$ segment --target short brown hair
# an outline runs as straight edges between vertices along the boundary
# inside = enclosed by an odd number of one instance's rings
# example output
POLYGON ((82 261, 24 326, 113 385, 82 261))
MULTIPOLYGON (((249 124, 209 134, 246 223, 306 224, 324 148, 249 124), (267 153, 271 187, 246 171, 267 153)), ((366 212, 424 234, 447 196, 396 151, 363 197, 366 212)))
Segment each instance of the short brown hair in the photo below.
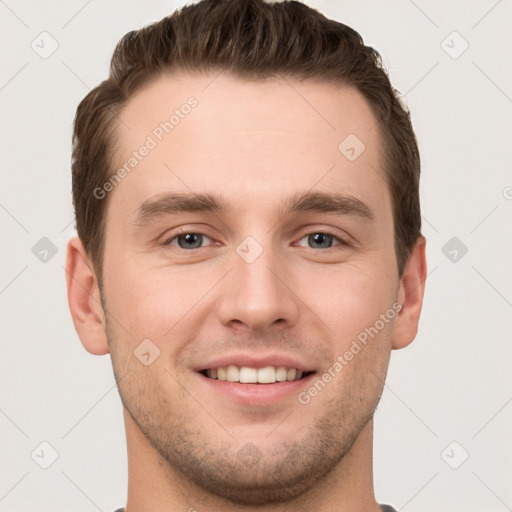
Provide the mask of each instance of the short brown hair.
POLYGON ((378 51, 365 45, 359 33, 343 24, 327 18, 317 11, 297 1, 266 3, 262 0, 203 0, 195 4, 186 6, 161 20, 139 30, 129 32, 119 41, 112 56, 109 77, 89 93, 78 106, 74 124, 72 166, 72 186, 77 230, 101 283, 105 220, 108 197, 103 200, 96 198, 93 192, 113 175, 113 151, 115 130, 122 108, 137 90, 163 73, 186 72, 227 73, 243 79, 261 80, 282 75, 300 80, 312 80, 354 87, 365 97, 377 119, 381 134, 384 172, 391 193, 394 223, 394 240, 399 276, 421 231, 421 220, 419 196, 420 156, 408 109, 401 103, 399 93, 392 87, 378 51))

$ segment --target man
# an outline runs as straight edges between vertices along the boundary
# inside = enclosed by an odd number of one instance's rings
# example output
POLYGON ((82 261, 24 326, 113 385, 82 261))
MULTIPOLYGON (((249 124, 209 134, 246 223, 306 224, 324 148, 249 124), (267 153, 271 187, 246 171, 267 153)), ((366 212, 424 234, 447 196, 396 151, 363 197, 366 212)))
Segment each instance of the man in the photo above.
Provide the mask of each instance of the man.
POLYGON ((366 511, 393 510, 375 501, 372 471, 372 419, 382 391, 391 350, 407 346, 417 333, 426 277, 425 240, 420 231, 419 154, 409 115, 397 98, 377 54, 351 29, 297 2, 265 3, 261 0, 204 0, 123 38, 114 52, 109 78, 89 93, 77 108, 73 152, 73 191, 78 237, 69 241, 67 263, 68 297, 74 325, 86 350, 97 355, 109 353, 123 405, 127 439, 129 480, 126 512, 151 511, 366 511))

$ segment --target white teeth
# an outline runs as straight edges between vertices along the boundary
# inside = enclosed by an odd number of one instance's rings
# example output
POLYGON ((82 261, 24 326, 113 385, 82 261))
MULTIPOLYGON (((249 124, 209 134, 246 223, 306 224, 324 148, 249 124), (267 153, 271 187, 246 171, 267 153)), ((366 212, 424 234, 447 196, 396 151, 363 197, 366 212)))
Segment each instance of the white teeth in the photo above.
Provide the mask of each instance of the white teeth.
POLYGON ((237 366, 233 365, 229 365, 226 369, 226 380, 232 382, 240 381, 239 380, 239 370, 237 366))
POLYGON ((268 366, 261 368, 254 368, 245 366, 239 367, 235 365, 229 365, 226 367, 213 368, 206 370, 206 374, 209 378, 232 382, 249 383, 256 383, 267 384, 271 383, 297 380, 301 378, 303 374, 303 370, 298 370, 294 368, 268 366))
POLYGON ((276 381, 286 381, 287 379, 287 369, 284 367, 278 367, 275 374, 276 376, 276 381))
POLYGON ((258 383, 272 383, 276 382, 276 373, 275 368, 271 366, 267 366, 258 370, 258 383))
POLYGON ((258 370, 254 368, 245 367, 241 367, 239 373, 239 382, 244 383, 257 383, 258 381, 258 370))
POLYGON ((287 371, 287 380, 294 380, 296 379, 296 375, 297 371, 295 368, 292 368, 287 371))

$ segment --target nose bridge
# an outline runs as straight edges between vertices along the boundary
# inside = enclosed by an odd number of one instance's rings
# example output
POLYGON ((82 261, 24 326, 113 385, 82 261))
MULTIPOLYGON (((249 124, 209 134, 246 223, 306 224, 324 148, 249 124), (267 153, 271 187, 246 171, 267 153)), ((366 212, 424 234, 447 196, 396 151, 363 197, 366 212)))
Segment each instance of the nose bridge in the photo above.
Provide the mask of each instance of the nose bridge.
POLYGON ((229 274, 229 278, 225 284, 218 312, 223 325, 241 323, 252 330, 263 330, 270 327, 274 324, 292 325, 296 322, 298 314, 298 304, 296 298, 289 288, 286 279, 285 262, 283 258, 273 246, 271 238, 268 234, 259 236, 261 243, 252 236, 246 237, 237 247, 233 256, 233 269, 229 274))

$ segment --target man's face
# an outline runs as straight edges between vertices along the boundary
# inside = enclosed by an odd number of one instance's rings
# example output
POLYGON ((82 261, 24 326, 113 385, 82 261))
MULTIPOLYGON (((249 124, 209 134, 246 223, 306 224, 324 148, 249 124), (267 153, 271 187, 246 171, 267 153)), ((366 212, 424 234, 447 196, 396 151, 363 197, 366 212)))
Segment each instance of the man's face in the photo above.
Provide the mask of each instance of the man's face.
MULTIPOLYGON (((225 77, 185 76, 160 78, 134 95, 122 112, 117 134, 116 170, 146 143, 149 151, 109 193, 103 271, 110 351, 122 401, 129 414, 128 436, 139 428, 173 473, 180 472, 205 489, 236 501, 256 504, 287 499, 303 492, 335 467, 370 420, 381 393, 389 357, 393 328, 392 309, 399 287, 393 240, 393 222, 390 195, 383 177, 380 140, 375 118, 362 96, 353 89, 283 79, 257 83, 225 77), (323 211, 319 207, 285 212, 291 198, 314 193, 341 196, 339 211, 323 211), (176 211, 169 194, 216 196, 224 210, 176 211), (243 367, 241 380, 293 378, 293 367, 303 371, 303 379, 268 383, 240 383, 208 378, 206 369, 221 376, 228 365, 243 367), (167 134, 159 123, 168 121, 176 108, 178 119, 167 134), (193 96, 195 106, 181 108, 193 96), (329 369, 331 378, 318 383, 329 369)), ((239 378, 234 368, 227 370, 228 379, 239 378)))

